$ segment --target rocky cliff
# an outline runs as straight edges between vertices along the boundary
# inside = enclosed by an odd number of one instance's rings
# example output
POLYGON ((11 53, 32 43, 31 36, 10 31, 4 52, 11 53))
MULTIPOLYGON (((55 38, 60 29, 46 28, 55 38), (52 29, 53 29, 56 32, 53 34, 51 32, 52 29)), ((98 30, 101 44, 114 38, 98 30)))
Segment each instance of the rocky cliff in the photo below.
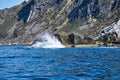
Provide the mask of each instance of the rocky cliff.
MULTIPOLYGON (((104 0, 106 1, 100 0, 29 0, 28 2, 24 2, 17 6, 12 7, 12 8, 0 10, 0 43, 3 44, 9 44, 7 43, 16 44, 28 44, 34 40, 38 38, 36 37, 42 32, 46 30, 47 30, 58 37, 61 41, 62 43, 66 45, 69 44, 79 45, 80 44, 93 44, 100 41, 100 42, 104 42, 104 36, 99 36, 103 29, 114 23, 119 21, 120 19, 120 0, 104 0)), ((112 43, 113 42, 112 38, 111 40, 107 41, 112 43)), ((117 38, 117 42, 119 42, 119 35, 117 38)), ((115 35, 112 33, 110 33, 109 36, 111 35, 115 35)), ((116 26, 119 27, 116 29, 119 29, 120 26, 116 26)), ((108 36, 108 34, 105 35, 108 36)))

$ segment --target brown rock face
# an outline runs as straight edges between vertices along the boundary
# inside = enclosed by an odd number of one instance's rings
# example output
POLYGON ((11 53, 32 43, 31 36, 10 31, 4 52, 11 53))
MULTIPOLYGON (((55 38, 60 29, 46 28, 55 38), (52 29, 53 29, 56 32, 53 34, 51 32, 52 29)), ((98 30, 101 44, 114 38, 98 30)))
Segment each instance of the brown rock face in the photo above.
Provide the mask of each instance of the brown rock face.
POLYGON ((70 42, 73 44, 83 44, 84 42, 80 35, 73 33, 72 33, 68 35, 69 37, 70 42))
POLYGON ((69 41, 71 41, 71 43, 76 45, 85 44, 94 44, 95 42, 92 38, 85 36, 81 36, 80 34, 72 33, 70 34, 69 35, 69 41))
POLYGON ((88 37, 79 35, 81 34, 74 33, 66 34, 68 33, 63 33, 61 34, 55 34, 57 38, 58 36, 58 38, 63 44, 67 45, 72 44, 70 45, 75 45, 88 44, 95 44, 95 42, 92 38, 88 37))
MULTIPOLYGON (((47 30, 53 34, 55 34, 63 44, 71 44, 75 45, 84 44, 92 44, 96 42, 92 39, 96 38, 101 30, 102 29, 114 22, 119 20, 120 18, 120 0, 74 0, 30 0, 27 2, 25 2, 20 5, 16 6, 13 7, 8 9, 0 10, 0 39, 2 39, 8 41, 9 41, 9 39, 15 40, 18 39, 18 41, 22 40, 23 42, 32 41, 34 40, 35 36, 40 34, 46 30, 47 30)), ((109 42, 119 42, 119 38, 117 36, 113 36, 116 35, 112 33, 104 36, 101 36, 100 40, 102 41, 109 42)))

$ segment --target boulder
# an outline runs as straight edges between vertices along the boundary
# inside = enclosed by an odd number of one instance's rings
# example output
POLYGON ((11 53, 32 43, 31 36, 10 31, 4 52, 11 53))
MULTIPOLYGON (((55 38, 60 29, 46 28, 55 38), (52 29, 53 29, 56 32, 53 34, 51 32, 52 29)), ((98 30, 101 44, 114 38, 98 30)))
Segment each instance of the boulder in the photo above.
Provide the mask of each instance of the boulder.
POLYGON ((67 45, 67 44, 71 44, 71 42, 70 42, 68 34, 65 32, 60 32, 62 33, 58 33, 54 34, 62 44, 67 45))
POLYGON ((103 42, 110 43, 120 43, 120 39, 117 34, 116 32, 111 32, 113 33, 109 33, 105 35, 99 37, 98 40, 103 42))
POLYGON ((84 42, 84 41, 80 35, 75 33, 71 33, 67 36, 69 36, 69 41, 73 44, 77 45, 78 44, 83 44, 84 42))
POLYGON ((96 40, 101 41, 107 43, 120 43, 120 19, 116 24, 116 22, 108 26, 101 30, 99 34, 99 38, 96 40))
POLYGON ((55 34, 55 35, 65 46, 66 44, 70 45, 70 44, 75 45, 88 44, 92 44, 96 42, 91 38, 87 36, 81 36, 80 34, 74 33, 70 33, 68 34, 64 32, 63 33, 55 34))

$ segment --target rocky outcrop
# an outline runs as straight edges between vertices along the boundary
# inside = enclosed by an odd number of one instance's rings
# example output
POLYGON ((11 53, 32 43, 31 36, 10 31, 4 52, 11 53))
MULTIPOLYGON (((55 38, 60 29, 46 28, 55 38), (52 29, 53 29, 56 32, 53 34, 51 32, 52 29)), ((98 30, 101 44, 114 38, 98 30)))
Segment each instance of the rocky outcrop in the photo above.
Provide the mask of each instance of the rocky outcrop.
POLYGON ((71 45, 69 44, 74 45, 88 44, 95 44, 95 40, 94 40, 91 38, 87 36, 81 36, 80 34, 74 33, 68 33, 70 34, 66 33, 62 33, 58 34, 55 34, 56 38, 57 36, 58 38, 62 43, 66 45, 71 45))
POLYGON ((22 21, 26 22, 30 14, 32 6, 34 5, 34 0, 31 0, 30 2, 25 5, 24 6, 17 14, 18 18, 18 20, 24 20, 22 21))
POLYGON ((81 36, 80 34, 74 33, 72 33, 67 36, 69 36, 69 40, 72 44, 76 45, 85 44, 94 44, 95 42, 93 39, 87 36, 81 36))
POLYGON ((100 31, 98 40, 99 40, 106 43, 116 43, 120 44, 120 20, 117 22, 112 24, 107 27, 106 27, 100 31))
POLYGON ((67 36, 69 36, 69 40, 72 44, 76 44, 83 43, 83 41, 80 35, 73 33, 72 33, 67 36))
POLYGON ((55 34, 63 44, 67 45, 68 44, 76 45, 85 44, 93 44, 97 41, 106 42, 119 42, 120 33, 119 28, 112 25, 118 25, 118 23, 114 23, 115 22, 119 20, 120 20, 120 0, 104 0, 106 1, 100 0, 30 0, 27 2, 23 2, 22 4, 8 9, 0 10, 0 38, 1 42, 2 40, 8 42, 10 39, 11 43, 13 43, 19 41, 17 42, 24 43, 30 43, 30 41, 34 41, 36 36, 47 30, 53 34, 55 34), (111 25, 110 25, 112 22, 113 24, 111 25), (97 39, 95 38, 98 37, 97 39))
POLYGON ((44 15, 44 13, 47 9, 52 7, 56 5, 54 4, 59 4, 64 0, 31 0, 28 2, 29 3, 25 5, 18 13, 18 20, 22 20, 22 18, 24 22, 27 22, 37 18, 40 16, 44 15))
POLYGON ((74 21, 79 20, 77 19, 81 20, 85 20, 91 18, 97 18, 97 19, 102 17, 106 17, 107 15, 112 13, 113 10, 120 8, 120 4, 119 6, 120 2, 120 0, 104 0, 106 1, 100 0, 74 0, 74 5, 73 3, 74 7, 73 9, 68 16, 69 20, 73 22, 74 21))
POLYGON ((117 34, 116 32, 111 32, 113 33, 109 33, 103 36, 100 36, 99 39, 100 41, 108 43, 120 43, 120 39, 117 34))
POLYGON ((11 27, 8 31, 8 38, 16 38, 17 36, 17 30, 16 32, 17 27, 17 23, 16 23, 12 26, 14 27, 11 27))

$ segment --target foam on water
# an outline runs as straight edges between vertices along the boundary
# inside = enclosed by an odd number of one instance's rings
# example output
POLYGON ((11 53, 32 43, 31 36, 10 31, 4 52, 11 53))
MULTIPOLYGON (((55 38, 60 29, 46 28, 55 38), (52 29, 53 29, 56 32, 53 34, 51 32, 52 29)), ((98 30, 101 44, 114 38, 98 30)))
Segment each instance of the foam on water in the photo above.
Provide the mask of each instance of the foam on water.
POLYGON ((65 46, 61 44, 61 43, 55 36, 51 34, 46 31, 38 36, 40 36, 40 40, 42 41, 38 41, 33 44, 32 47, 39 48, 64 48, 65 46))

